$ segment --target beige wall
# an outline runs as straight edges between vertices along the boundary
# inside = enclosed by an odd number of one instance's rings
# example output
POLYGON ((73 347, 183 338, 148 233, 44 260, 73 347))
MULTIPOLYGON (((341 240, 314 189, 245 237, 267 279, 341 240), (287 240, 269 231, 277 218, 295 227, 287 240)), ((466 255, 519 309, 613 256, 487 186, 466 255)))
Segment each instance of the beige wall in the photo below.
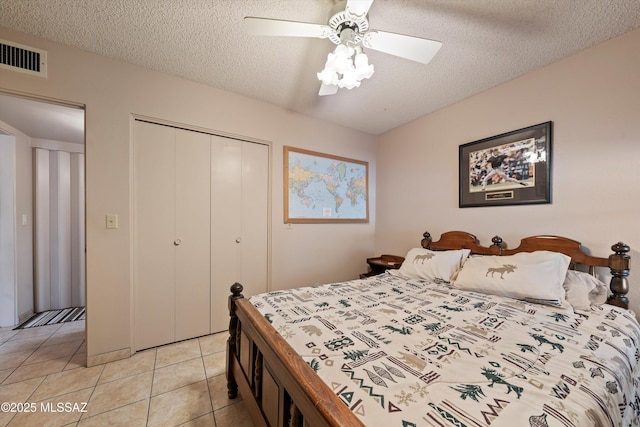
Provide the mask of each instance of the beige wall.
POLYGON ((444 230, 463 230, 475 234, 487 246, 492 236, 498 233, 512 247, 516 247, 522 237, 537 234, 562 235, 580 241, 595 255, 609 255, 611 244, 621 240, 630 245, 632 258, 630 282, 632 308, 640 315, 640 53, 640 30, 636 30, 431 114, 381 135, 378 139, 378 150, 376 248, 378 252, 405 254, 409 248, 417 246, 422 232, 428 229, 437 239, 444 230), (458 208, 458 145, 546 121, 553 121, 552 204, 504 207, 458 208))
MULTIPOLYGON (((12 136, 6 136, 14 147, 15 193, 14 208, 15 218, 15 254, 15 290, 13 294, 16 300, 11 303, 15 310, 11 310, 19 322, 26 320, 33 314, 34 305, 33 298, 33 227, 32 168, 32 138, 0 120, 0 134, 5 133, 12 136), (26 215, 26 225, 22 224, 22 214, 26 215)), ((8 308, 9 301, 2 300, 3 309, 8 308)), ((8 324, 2 326, 12 326, 8 324)))
POLYGON ((32 139, 16 131, 16 188, 16 205, 17 281, 18 296, 17 313, 20 320, 26 320, 33 312, 33 234, 33 199, 30 194, 33 187, 32 174, 32 150, 30 142, 32 139), (27 224, 23 226, 22 219, 22 214, 26 215, 27 224))
POLYGON ((367 224, 317 225, 295 225, 288 230, 283 223, 282 146, 289 145, 370 162, 370 193, 375 196, 375 144, 372 136, 309 118, 271 105, 188 81, 109 59, 0 27, 0 37, 48 51, 48 78, 44 79, 0 69, 0 90, 24 93, 61 100, 86 106, 87 308, 88 358, 96 363, 104 353, 115 352, 115 356, 123 356, 131 347, 132 328, 131 233, 130 228, 131 198, 130 146, 131 136, 131 114, 137 114, 272 142, 272 244, 271 280, 273 289, 353 278, 367 267, 363 260, 373 252, 376 197, 371 197, 371 221, 367 224), (105 230, 105 213, 118 213, 120 227, 116 230, 105 230))

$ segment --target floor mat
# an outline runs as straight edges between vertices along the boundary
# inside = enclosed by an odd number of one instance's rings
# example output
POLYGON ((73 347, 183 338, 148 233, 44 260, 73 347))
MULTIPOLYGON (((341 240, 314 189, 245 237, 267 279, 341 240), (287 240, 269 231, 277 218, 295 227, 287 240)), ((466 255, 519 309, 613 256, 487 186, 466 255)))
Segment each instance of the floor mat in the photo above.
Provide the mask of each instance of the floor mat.
POLYGON ((71 307, 73 308, 68 308, 56 310, 51 310, 35 314, 31 318, 19 325, 13 329, 23 329, 66 322, 81 320, 85 319, 85 307, 71 307))

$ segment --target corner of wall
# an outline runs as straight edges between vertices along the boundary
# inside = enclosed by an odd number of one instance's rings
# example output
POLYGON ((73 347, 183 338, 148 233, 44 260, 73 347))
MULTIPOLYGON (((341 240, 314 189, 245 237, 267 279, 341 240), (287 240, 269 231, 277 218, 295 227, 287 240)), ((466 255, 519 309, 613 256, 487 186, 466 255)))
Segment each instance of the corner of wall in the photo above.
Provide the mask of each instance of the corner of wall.
POLYGON ((131 357, 134 352, 132 352, 131 348, 124 348, 119 350, 90 356, 87 356, 87 367, 91 367, 131 357))

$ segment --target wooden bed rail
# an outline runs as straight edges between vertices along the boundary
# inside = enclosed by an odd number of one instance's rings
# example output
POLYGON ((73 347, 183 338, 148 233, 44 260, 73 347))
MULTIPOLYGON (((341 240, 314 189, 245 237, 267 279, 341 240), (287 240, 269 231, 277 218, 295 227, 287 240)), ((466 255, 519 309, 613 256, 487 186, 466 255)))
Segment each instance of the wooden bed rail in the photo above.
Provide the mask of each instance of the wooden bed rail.
POLYGON ((522 252, 531 252, 539 250, 548 250, 563 253, 571 258, 571 269, 581 265, 588 267, 589 273, 595 274, 595 267, 608 267, 611 273, 610 288, 611 293, 607 300, 609 304, 628 309, 630 304, 627 295, 629 290, 628 279, 629 273, 630 247, 624 243, 618 242, 611 246, 613 253, 608 258, 591 256, 585 253, 580 242, 560 236, 546 235, 533 236, 522 239, 519 246, 513 249, 507 249, 502 237, 496 236, 492 238, 492 245, 488 247, 481 246, 474 234, 458 231, 443 233, 438 241, 434 242, 429 232, 424 232, 421 244, 423 248, 434 250, 449 250, 465 248, 470 249, 472 254, 491 255, 511 255, 522 252))
POLYGON ((243 286, 237 283, 231 286, 232 295, 228 299, 230 316, 229 337, 227 343, 227 379, 229 398, 235 398, 239 391, 255 426, 285 426, 289 427, 320 426, 363 426, 362 422, 333 392, 282 337, 275 330, 259 311, 242 295, 243 286))

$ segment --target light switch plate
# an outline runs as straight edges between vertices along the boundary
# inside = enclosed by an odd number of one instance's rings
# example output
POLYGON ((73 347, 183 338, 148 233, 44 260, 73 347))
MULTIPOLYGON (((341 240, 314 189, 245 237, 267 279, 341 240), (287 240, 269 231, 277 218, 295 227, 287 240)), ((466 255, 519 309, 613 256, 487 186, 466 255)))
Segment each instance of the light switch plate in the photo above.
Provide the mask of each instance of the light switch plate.
POLYGON ((118 215, 116 214, 106 214, 106 228, 109 229, 117 229, 118 227, 118 215))

